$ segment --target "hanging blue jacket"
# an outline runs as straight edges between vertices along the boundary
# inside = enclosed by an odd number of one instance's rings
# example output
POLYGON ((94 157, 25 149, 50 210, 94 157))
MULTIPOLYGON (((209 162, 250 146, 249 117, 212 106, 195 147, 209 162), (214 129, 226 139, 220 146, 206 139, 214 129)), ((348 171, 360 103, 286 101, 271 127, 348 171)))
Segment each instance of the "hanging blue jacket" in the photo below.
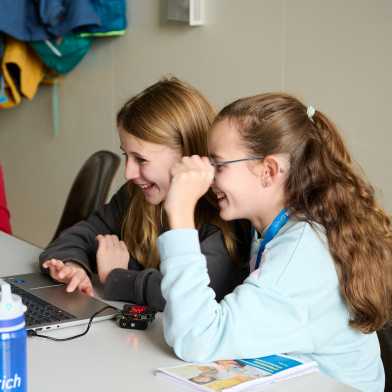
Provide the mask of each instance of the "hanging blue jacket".
POLYGON ((92 0, 5 0, 0 0, 0 32, 3 32, 21 41, 39 41, 65 35, 73 30, 83 26, 99 26, 101 23, 100 18, 97 14, 92 0))

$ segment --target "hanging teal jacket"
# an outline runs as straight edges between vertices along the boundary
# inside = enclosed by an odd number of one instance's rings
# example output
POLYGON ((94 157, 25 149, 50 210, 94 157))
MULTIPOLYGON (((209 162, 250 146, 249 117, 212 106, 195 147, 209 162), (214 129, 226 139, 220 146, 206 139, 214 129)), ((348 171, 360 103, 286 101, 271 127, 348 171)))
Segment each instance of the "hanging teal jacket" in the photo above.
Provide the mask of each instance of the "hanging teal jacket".
POLYGON ((158 240, 163 278, 161 286, 166 305, 163 315, 165 339, 179 357, 189 362, 207 362, 219 359, 251 358, 280 353, 302 353, 318 363, 321 371, 337 380, 366 392, 384 392, 385 377, 376 333, 364 334, 351 328, 348 323, 350 315, 340 293, 337 273, 323 230, 319 227, 290 219, 280 231, 266 246, 260 268, 252 272, 247 279, 230 294, 226 295, 220 303, 216 302, 214 293, 208 286, 209 281, 205 258, 201 253, 196 230, 188 229, 171 230, 161 235, 158 240))

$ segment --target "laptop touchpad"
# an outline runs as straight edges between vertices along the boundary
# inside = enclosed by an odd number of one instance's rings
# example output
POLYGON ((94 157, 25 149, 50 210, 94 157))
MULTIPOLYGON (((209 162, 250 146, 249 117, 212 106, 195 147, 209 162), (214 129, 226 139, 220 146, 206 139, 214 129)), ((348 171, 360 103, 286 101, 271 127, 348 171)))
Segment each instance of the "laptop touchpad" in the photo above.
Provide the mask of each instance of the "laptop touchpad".
POLYGON ((89 318, 94 313, 101 309, 106 305, 102 302, 79 292, 68 293, 65 291, 65 287, 57 286, 52 287, 47 287, 31 290, 32 293, 44 300, 52 304, 77 317, 89 318))

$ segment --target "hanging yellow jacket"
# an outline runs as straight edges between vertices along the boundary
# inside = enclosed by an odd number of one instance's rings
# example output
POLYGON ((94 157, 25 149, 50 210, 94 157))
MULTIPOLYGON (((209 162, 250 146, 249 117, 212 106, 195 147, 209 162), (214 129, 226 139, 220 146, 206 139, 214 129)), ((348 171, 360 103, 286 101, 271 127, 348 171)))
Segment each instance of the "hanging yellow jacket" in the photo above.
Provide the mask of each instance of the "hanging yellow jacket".
POLYGON ((8 97, 8 102, 0 105, 0 108, 8 108, 18 105, 21 101, 22 95, 26 97, 30 100, 35 96, 39 85, 45 76, 45 67, 39 58, 34 52, 26 43, 16 40, 11 37, 7 37, 6 44, 1 66, 1 72, 4 78, 6 85, 6 90, 8 97))

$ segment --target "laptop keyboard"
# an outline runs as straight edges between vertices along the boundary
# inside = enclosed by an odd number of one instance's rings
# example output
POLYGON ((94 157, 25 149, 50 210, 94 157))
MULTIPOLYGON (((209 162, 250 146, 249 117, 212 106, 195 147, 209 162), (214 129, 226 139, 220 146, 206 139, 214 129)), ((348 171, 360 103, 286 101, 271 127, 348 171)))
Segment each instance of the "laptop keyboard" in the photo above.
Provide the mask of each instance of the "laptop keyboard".
POLYGON ((75 319, 75 317, 68 313, 53 305, 22 289, 12 284, 11 285, 13 293, 18 295, 22 298, 22 302, 26 305, 27 309, 25 314, 26 326, 27 328, 42 324, 50 324, 55 323, 61 321, 75 319))

